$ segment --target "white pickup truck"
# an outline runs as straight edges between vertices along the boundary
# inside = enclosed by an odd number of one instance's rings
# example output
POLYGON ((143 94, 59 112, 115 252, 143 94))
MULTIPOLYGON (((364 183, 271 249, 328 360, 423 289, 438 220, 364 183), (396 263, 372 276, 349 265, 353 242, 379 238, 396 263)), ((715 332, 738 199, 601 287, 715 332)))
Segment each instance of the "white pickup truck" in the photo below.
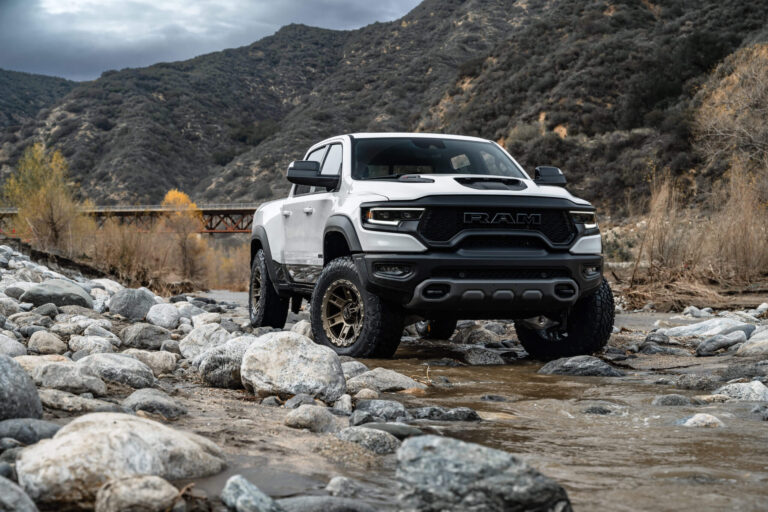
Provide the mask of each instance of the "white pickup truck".
POLYGON ((459 319, 513 319, 520 342, 533 357, 545 359, 600 351, 611 335, 614 318, 613 295, 602 274, 601 240, 594 207, 565 190, 565 176, 556 167, 537 167, 533 180, 504 149, 492 141, 462 136, 415 133, 366 133, 334 136, 310 147, 303 159, 290 164, 286 178, 294 184, 288 198, 265 203, 255 212, 251 244, 250 316, 253 326, 284 327, 288 308, 298 311, 304 299, 310 301, 312 331, 315 341, 333 348, 339 354, 360 357, 392 357, 398 346, 404 325, 416 322, 422 337, 449 339, 459 319))

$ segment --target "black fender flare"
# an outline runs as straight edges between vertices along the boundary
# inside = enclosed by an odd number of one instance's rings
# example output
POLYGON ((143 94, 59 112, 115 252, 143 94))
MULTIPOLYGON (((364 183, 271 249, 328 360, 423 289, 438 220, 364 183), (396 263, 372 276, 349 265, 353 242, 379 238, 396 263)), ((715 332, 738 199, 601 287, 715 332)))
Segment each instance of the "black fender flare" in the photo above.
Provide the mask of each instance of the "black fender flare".
POLYGON ((327 220, 323 235, 323 240, 325 240, 326 235, 331 232, 336 232, 341 234, 346 241, 347 245, 352 253, 362 252, 362 248, 356 231, 352 222, 347 216, 340 214, 336 214, 330 216, 327 220))
POLYGON ((267 270, 274 286, 278 283, 274 260, 273 260, 267 234, 263 226, 254 226, 251 236, 251 252, 250 257, 251 265, 253 265, 253 260, 256 254, 254 247, 255 246, 254 242, 258 241, 265 254, 267 270))

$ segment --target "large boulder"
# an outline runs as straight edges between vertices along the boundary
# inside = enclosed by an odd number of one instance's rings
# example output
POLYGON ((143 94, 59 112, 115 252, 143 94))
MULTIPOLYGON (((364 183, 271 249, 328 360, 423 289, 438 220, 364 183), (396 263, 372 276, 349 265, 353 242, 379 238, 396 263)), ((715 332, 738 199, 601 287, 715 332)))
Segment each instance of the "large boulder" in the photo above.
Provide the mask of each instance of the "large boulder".
POLYGON ((147 365, 132 357, 120 354, 102 353, 87 356, 77 362, 77 365, 86 368, 106 381, 118 383, 137 388, 151 387, 154 382, 154 375, 151 369, 147 365))
POLYGON ((0 511, 5 512, 39 512, 35 504, 25 492, 17 485, 12 481, 4 477, 0 476, 0 511))
POLYGON ((201 376, 206 383, 214 387, 225 388, 242 388, 242 381, 240 371, 243 358, 248 348, 258 338, 251 336, 241 336, 214 347, 199 355, 195 360, 198 365, 201 376))
POLYGON ((57 306, 75 305, 93 309, 93 299, 89 293, 80 286, 72 282, 60 279, 52 279, 36 285, 30 288, 21 296, 20 301, 31 303, 37 306, 49 303, 53 303, 57 306))
POLYGON ((363 373, 352 378, 347 381, 347 389, 349 393, 356 393, 365 388, 371 389, 381 392, 399 391, 414 388, 425 389, 427 386, 407 376, 392 370, 383 368, 377 368, 363 373))
POLYGON ((742 401, 768 401, 768 387, 758 380, 756 380, 746 383, 736 383, 728 384, 717 389, 714 393, 717 394, 725 395, 732 399, 742 401))
POLYGON ((16 463, 19 484, 36 503, 63 508, 92 508, 98 490, 105 483, 124 478, 153 475, 169 480, 199 478, 220 472, 226 466, 221 451, 214 443, 198 435, 173 429, 155 421, 120 413, 94 413, 77 418, 65 426, 50 440, 44 440, 21 451, 16 463))
POLYGON ((33 373, 33 379, 38 386, 45 388, 52 388, 77 394, 86 393, 91 393, 94 395, 105 395, 107 391, 106 384, 89 369, 79 365, 68 363, 51 363, 37 367, 33 373))
POLYGON ((203 325, 194 329, 181 340, 179 347, 182 356, 188 359, 192 359, 206 351, 214 347, 224 343, 231 337, 230 333, 218 324, 213 323, 203 325))
POLYGON ((109 308, 110 312, 118 314, 131 320, 143 320, 151 308, 156 303, 154 295, 149 291, 145 289, 131 289, 125 288, 116 292, 109 301, 109 308))
POLYGON ((158 512, 164 512, 172 509, 179 496, 179 491, 167 481, 157 476, 138 476, 109 481, 97 491, 95 508, 95 512, 121 512, 125 511, 158 512))
POLYGON ((42 407, 36 387, 30 377, 18 363, 8 356, 0 355, 0 420, 15 418, 42 418, 42 407))
POLYGON ((120 333, 120 337, 122 341, 121 346, 143 349, 158 350, 164 341, 171 338, 171 333, 165 328, 146 323, 135 323, 123 329, 120 333))
POLYGON ((400 497, 402 509, 425 511, 464 510, 504 511, 511 510, 528 510, 568 512, 572 510, 566 491, 555 481, 541 474, 516 457, 505 452, 449 438, 429 435, 410 438, 403 442, 397 453, 397 477, 405 490, 400 497))
POLYGON ((240 373, 244 387, 260 396, 277 395, 293 395, 304 393, 314 396, 328 403, 333 403, 346 392, 346 384, 338 355, 330 348, 316 344, 304 336, 290 332, 274 332, 261 336, 252 343, 244 355, 240 373))
POLYGON ((591 356, 581 355, 583 356, 567 357, 551 361, 543 366, 538 372, 539 374, 556 375, 587 376, 614 377, 619 377, 625 374, 598 358, 591 356))
POLYGON ((153 305, 149 310, 146 316, 147 321, 152 324, 167 329, 174 329, 179 325, 180 314, 178 308, 171 304, 162 303, 153 305))
POLYGON ((25 346, 16 340, 2 334, 0 334, 0 354, 10 357, 14 357, 27 355, 27 350, 25 346))

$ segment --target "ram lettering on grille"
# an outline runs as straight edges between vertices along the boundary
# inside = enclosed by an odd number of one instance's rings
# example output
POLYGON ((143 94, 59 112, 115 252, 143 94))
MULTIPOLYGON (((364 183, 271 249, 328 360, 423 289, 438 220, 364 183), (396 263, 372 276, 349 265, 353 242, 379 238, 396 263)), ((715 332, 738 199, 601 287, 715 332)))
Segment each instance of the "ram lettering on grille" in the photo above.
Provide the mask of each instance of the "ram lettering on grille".
POLYGON ((505 212, 495 213, 492 217, 490 213, 481 212, 464 212, 464 224, 499 224, 522 225, 541 225, 541 214, 518 213, 516 214, 505 212))

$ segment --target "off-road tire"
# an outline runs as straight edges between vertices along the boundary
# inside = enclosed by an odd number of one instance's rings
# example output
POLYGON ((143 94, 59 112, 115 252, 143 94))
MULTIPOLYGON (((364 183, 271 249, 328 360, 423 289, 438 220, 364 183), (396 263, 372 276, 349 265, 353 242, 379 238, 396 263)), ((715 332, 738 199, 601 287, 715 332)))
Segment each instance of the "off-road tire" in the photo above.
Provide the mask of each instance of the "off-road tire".
POLYGON ((416 324, 416 330, 421 338, 432 340, 449 340, 455 331, 457 326, 458 321, 454 319, 434 319, 418 322, 416 324))
POLYGON ((613 294, 607 282, 604 280, 595 292, 578 300, 574 305, 568 315, 566 336, 559 339, 554 338, 547 332, 528 328, 520 322, 515 322, 515 327, 519 341, 525 349, 533 358, 541 360, 548 360, 564 357, 593 354, 601 350, 607 343, 612 333, 615 312, 613 294))
POLYGON ((260 327, 267 326, 281 329, 285 326, 289 305, 289 300, 278 295, 267 270, 267 265, 263 250, 259 249, 253 260, 249 285, 249 304, 250 322, 252 327, 260 327), (254 287, 258 278, 260 291, 258 301, 254 302, 254 287))
POLYGON ((316 283, 311 300, 311 325, 315 343, 330 347, 340 355, 356 357, 374 357, 385 358, 392 357, 396 351, 402 335, 404 320, 402 309, 396 305, 388 303, 376 295, 368 292, 364 289, 353 260, 349 257, 342 257, 333 260, 326 265, 316 283), (357 337, 353 343, 347 346, 340 346, 331 342, 324 329, 323 297, 329 289, 340 282, 352 283, 356 288, 362 301, 362 313, 361 328, 357 337))

